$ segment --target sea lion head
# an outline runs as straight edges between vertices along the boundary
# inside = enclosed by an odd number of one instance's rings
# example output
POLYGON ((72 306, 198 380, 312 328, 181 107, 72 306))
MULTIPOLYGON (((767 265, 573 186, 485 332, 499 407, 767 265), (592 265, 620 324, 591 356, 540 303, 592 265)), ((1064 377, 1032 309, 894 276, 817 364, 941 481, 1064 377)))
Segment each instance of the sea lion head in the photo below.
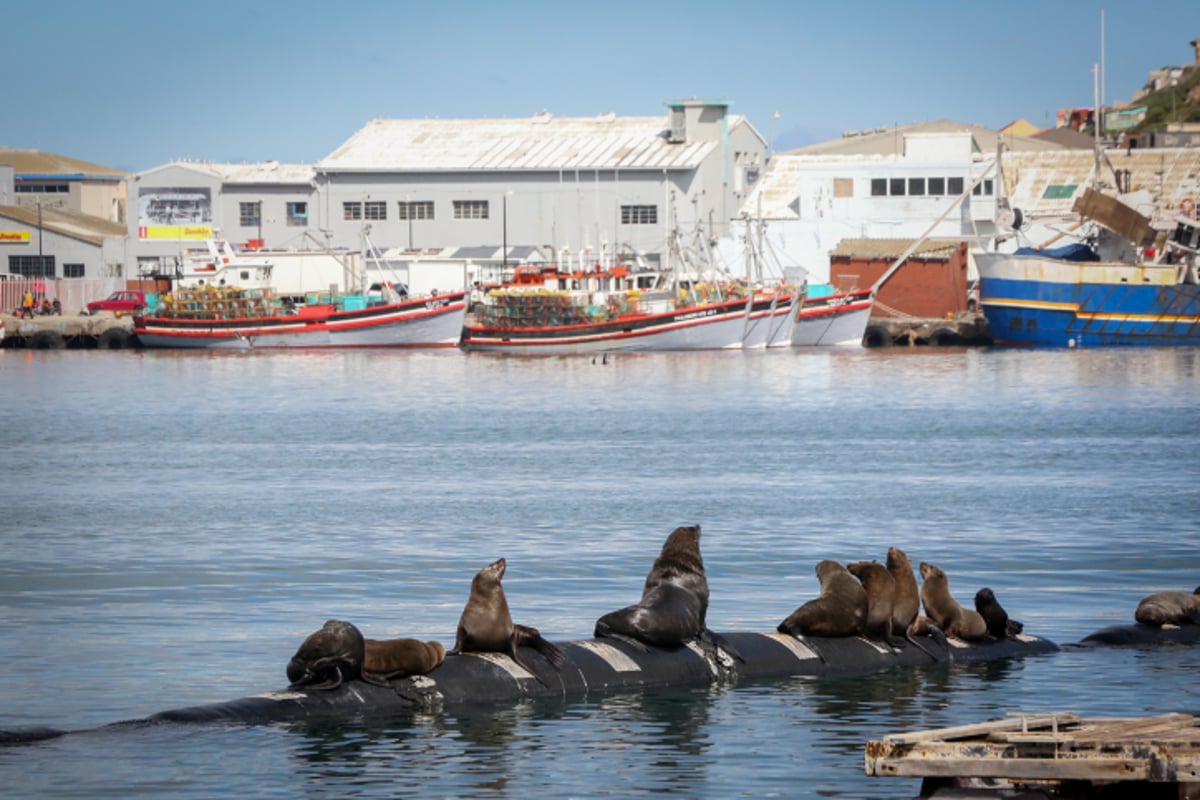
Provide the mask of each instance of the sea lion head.
POLYGON ((849 571, 842 564, 834 560, 827 559, 821 561, 816 565, 815 570, 816 576, 823 585, 829 577, 835 574, 849 571))
POLYGON ((682 554, 693 555, 696 560, 700 560, 700 543, 701 529, 699 525, 677 527, 667 538, 662 548, 662 555, 668 555, 677 560, 682 554))
POLYGON ((981 607, 990 604, 997 603, 994 593, 989 587, 979 589, 975 596, 975 602, 976 610, 981 610, 981 607))
POLYGON ((306 638, 288 664, 286 671, 292 687, 304 687, 318 689, 333 689, 346 680, 360 677, 364 658, 364 639, 360 631, 351 623, 339 620, 328 620, 321 629, 306 638))
POLYGON ((927 580, 941 578, 945 578, 945 573, 937 566, 922 561, 919 566, 920 573, 923 580, 927 580))
POLYGON ((911 567, 911 563, 905 552, 899 548, 893 546, 889 548, 886 562, 886 566, 890 569, 906 566, 911 567))
POLYGON ((479 585, 482 584, 499 583, 502 579, 506 571, 506 558, 500 558, 479 571, 473 580, 473 584, 479 585))

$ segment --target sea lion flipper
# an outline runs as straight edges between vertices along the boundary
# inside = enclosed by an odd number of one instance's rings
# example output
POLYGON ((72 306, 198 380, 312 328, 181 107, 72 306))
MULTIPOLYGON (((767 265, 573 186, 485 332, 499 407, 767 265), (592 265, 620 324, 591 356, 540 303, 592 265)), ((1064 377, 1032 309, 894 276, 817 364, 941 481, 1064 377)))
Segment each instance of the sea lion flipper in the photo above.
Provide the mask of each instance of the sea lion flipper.
POLYGON ((931 657, 936 663, 943 660, 939 655, 928 648, 916 637, 925 636, 933 639, 943 647, 948 661, 953 662, 952 651, 945 634, 940 627, 927 617, 919 615, 906 630, 905 635, 907 640, 931 657))
POLYGON ((541 654, 557 669, 561 669, 564 658, 561 649, 543 637, 538 630, 529 626, 514 624, 514 631, 515 647, 528 646, 534 649, 541 654))

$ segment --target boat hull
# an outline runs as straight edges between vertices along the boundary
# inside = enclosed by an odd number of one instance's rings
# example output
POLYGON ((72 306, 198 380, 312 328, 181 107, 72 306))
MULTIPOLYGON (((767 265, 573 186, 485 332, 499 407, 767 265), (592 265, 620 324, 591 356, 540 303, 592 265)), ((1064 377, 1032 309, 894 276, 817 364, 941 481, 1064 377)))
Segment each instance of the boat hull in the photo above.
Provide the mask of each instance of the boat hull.
POLYGON ((554 355, 622 351, 656 351, 709 350, 741 348, 745 331, 747 303, 744 299, 722 303, 683 309, 667 313, 632 316, 593 324, 500 328, 469 325, 463 329, 461 347, 468 351, 554 355))
POLYGON ((452 347, 457 344, 465 317, 465 293, 450 294, 357 310, 224 320, 195 320, 153 317, 145 317, 135 321, 135 332, 141 345, 151 348, 231 349, 274 348, 452 347))
POLYGON ((980 303, 995 344, 1016 346, 1073 347, 1117 346, 1172 346, 1200 344, 1200 286, 1179 282, 1180 268, 1174 265, 1141 265, 1101 262, 1071 262, 1035 255, 977 254, 975 258, 980 275, 980 303))
POLYGON ((806 298, 792 330, 791 343, 793 347, 828 346, 862 346, 863 337, 873 308, 873 292, 865 290, 806 298))
POLYGON ((795 296, 790 294, 781 294, 773 297, 754 300, 745 321, 745 332, 743 336, 743 347, 747 349, 757 349, 789 346, 793 323, 792 318, 796 300, 795 296))

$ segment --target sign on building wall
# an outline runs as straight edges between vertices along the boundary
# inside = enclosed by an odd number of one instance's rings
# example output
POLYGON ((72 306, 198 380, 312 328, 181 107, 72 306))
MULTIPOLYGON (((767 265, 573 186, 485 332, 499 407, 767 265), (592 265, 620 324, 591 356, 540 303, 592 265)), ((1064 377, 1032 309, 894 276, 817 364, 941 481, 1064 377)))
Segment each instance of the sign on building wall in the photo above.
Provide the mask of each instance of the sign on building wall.
POLYGON ((31 240, 31 233, 28 231, 0 231, 0 244, 28 244, 31 240))
POLYGON ((163 240, 204 239, 213 238, 211 193, 209 189, 196 187, 143 187, 139 189, 138 206, 138 238, 163 240))

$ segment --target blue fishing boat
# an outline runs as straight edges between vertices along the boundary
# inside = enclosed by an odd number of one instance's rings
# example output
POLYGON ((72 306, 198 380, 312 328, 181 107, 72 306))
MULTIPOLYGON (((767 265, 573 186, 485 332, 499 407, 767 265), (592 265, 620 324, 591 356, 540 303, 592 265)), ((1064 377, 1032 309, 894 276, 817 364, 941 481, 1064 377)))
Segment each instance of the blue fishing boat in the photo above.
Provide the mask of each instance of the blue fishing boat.
POLYGON ((1148 220, 1110 197, 1103 201, 1090 190, 1076 207, 1102 216, 1081 242, 1053 249, 1020 248, 1011 253, 977 253, 974 258, 980 276, 979 301, 995 343, 1001 345, 1060 347, 1200 345, 1200 225, 1189 216, 1177 215, 1174 232, 1153 229, 1148 220))

